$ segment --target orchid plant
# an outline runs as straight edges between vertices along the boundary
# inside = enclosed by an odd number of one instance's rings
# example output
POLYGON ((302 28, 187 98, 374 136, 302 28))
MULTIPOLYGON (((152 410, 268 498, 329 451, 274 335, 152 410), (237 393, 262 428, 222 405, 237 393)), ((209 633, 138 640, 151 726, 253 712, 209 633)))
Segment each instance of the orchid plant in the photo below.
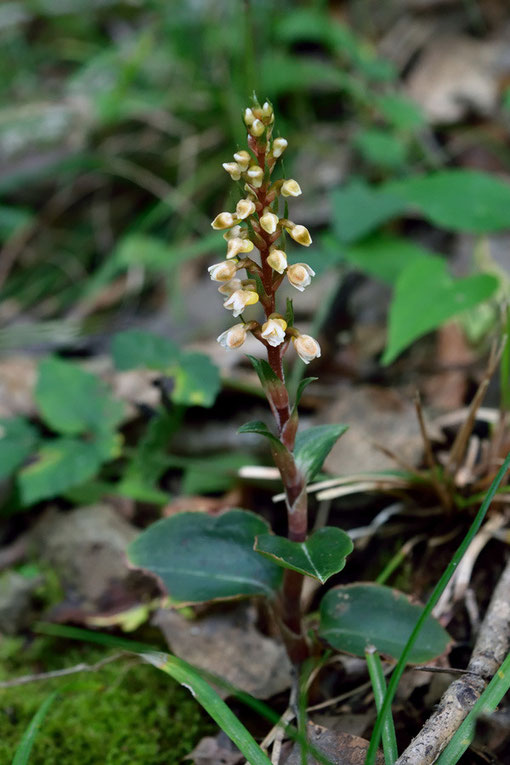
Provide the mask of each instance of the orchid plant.
MULTIPOLYGON (((273 431, 262 421, 249 422, 240 428, 240 433, 257 433, 267 438, 285 491, 288 536, 275 535, 261 516, 247 510, 235 508, 216 516, 187 511, 156 522, 139 536, 129 549, 130 562, 157 575, 173 602, 195 603, 246 596, 265 596, 292 664, 299 669, 309 656, 320 654, 324 642, 337 649, 363 656, 368 645, 388 656, 397 657, 422 610, 403 594, 378 584, 354 584, 331 588, 321 600, 318 624, 305 620, 302 610, 302 588, 306 575, 323 584, 343 569, 353 546, 349 535, 335 526, 324 526, 309 534, 307 485, 319 472, 332 447, 348 427, 342 424, 326 424, 299 430, 298 403, 304 388, 316 378, 303 379, 292 403, 285 381, 283 359, 291 344, 306 364, 321 356, 320 343, 294 326, 292 302, 288 300, 285 312, 278 312, 277 293, 285 278, 299 291, 306 289, 315 273, 305 262, 289 264, 285 248, 287 234, 298 244, 307 247, 313 242, 307 228, 288 219, 287 198, 301 195, 300 185, 295 179, 274 178, 277 163, 287 146, 285 138, 273 137, 274 115, 271 103, 255 104, 244 112, 248 148, 238 150, 223 167, 242 190, 234 212, 220 212, 212 222, 213 229, 223 231, 227 249, 225 260, 208 267, 212 280, 220 283, 219 293, 226 298, 224 307, 242 320, 218 336, 219 343, 228 350, 242 348, 249 333, 261 343, 266 358, 249 357, 258 375, 276 423, 273 431), (245 310, 260 303, 264 314, 262 322, 244 316, 245 310)), ((433 618, 428 620, 408 660, 422 663, 443 652, 449 641, 448 635, 433 618)))

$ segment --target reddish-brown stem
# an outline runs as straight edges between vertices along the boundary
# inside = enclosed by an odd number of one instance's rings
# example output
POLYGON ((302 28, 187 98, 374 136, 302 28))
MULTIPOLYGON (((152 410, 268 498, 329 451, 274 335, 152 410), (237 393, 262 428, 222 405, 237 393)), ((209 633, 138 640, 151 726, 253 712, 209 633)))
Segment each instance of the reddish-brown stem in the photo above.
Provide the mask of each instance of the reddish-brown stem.
MULTIPOLYGON (((304 478, 297 466, 293 455, 294 441, 297 428, 297 413, 292 418, 288 393, 286 388, 283 366, 283 356, 288 344, 287 342, 275 347, 264 341, 267 351, 268 363, 282 384, 267 387, 267 396, 277 423, 280 438, 286 449, 284 456, 273 453, 285 488, 288 519, 288 534, 290 541, 303 542, 307 535, 307 498, 304 478)), ((295 663, 301 663, 310 653, 302 631, 301 596, 304 576, 286 568, 281 596, 282 634, 291 660, 295 663)), ((269 235, 256 221, 253 226, 261 259, 261 279, 265 294, 260 299, 267 318, 275 312, 277 290, 284 276, 275 276, 267 260, 271 247, 280 235, 280 231, 269 235)), ((274 201, 276 194, 268 178, 274 165, 274 158, 266 156, 266 141, 262 145, 250 135, 248 144, 257 158, 257 162, 267 176, 260 188, 250 187, 256 199, 255 204, 259 216, 274 201)))

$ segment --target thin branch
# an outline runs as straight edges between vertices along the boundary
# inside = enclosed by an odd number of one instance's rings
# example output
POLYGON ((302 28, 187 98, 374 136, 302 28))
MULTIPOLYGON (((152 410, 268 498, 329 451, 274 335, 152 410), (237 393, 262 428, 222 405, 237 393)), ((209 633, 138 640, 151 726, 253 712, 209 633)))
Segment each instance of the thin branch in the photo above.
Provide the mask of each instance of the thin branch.
POLYGON ((97 671, 106 665, 121 658, 133 655, 129 652, 121 652, 105 658, 92 665, 84 663, 81 663, 67 668, 41 673, 22 676, 6 681, 0 682, 0 689, 10 688, 28 684, 34 682, 57 678, 66 676, 82 672, 92 672, 97 671))

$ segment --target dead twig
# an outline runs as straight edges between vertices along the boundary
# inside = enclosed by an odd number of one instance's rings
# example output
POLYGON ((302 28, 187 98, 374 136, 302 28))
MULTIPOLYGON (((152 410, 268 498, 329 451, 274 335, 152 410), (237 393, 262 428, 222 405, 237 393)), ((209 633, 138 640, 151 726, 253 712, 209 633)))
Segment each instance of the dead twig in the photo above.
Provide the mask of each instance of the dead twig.
POLYGON ((496 672, 508 652, 510 645, 510 560, 505 568, 492 597, 480 630, 466 674, 452 683, 443 696, 437 709, 400 757, 395 765, 431 765, 444 749, 496 672))
POLYGON ((22 676, 6 681, 0 682, 0 689, 10 688, 44 680, 53 679, 62 677, 82 672, 92 672, 97 671, 106 665, 121 658, 133 655, 128 652, 121 652, 105 658, 92 665, 84 663, 81 663, 64 669, 22 676))

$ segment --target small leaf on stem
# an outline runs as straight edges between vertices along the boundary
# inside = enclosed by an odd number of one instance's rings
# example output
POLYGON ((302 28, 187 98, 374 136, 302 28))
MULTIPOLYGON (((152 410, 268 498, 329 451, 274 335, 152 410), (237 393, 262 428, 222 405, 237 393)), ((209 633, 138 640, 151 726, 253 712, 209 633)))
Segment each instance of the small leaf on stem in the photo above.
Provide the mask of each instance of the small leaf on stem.
POLYGON ((312 427, 298 434, 296 440, 294 454, 297 465, 308 481, 312 480, 322 467, 324 461, 340 436, 344 434, 348 428, 348 425, 338 424, 336 425, 321 425, 312 427))

